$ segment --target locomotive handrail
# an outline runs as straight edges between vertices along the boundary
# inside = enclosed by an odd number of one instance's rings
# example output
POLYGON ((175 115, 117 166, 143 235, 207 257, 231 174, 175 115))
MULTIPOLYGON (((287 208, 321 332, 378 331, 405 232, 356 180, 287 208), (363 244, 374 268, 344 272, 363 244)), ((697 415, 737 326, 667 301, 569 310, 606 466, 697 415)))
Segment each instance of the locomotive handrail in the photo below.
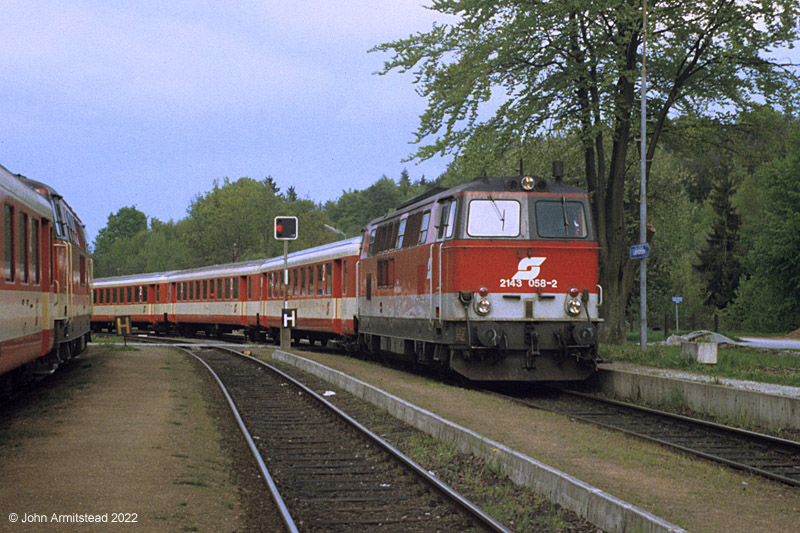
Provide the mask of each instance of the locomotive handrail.
POLYGON ((438 272, 437 288, 438 296, 439 315, 438 317, 440 325, 443 323, 442 312, 442 253, 443 243, 439 241, 438 253, 439 251, 438 272))
POLYGON ((429 282, 429 320, 432 325, 435 318, 434 311, 433 286, 433 267, 432 263, 433 259, 433 248, 436 244, 435 242, 430 245, 429 250, 429 258, 427 270, 427 274, 429 282))

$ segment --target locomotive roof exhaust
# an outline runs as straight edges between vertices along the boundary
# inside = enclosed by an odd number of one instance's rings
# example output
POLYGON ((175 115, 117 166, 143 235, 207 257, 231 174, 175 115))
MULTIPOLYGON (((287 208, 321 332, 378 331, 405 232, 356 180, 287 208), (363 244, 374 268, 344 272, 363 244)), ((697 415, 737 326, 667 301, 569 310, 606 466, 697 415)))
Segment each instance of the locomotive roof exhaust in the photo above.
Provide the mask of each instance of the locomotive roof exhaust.
POLYGON ((553 176, 556 182, 561 182, 563 178, 564 174, 564 166, 562 161, 553 161, 553 176))

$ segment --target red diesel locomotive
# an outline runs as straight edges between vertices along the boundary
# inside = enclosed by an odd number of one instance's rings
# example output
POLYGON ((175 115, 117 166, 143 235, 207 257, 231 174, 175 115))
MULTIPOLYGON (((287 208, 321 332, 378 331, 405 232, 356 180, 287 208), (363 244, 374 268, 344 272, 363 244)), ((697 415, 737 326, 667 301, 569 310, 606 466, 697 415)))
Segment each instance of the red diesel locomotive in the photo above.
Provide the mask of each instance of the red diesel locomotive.
MULTIPOLYGON (((361 237, 289 254, 288 307, 298 309, 293 338, 315 340, 338 339, 359 345, 364 352, 457 372, 473 381, 551 381, 584 379, 596 371, 598 310, 603 294, 598 282, 598 250, 586 192, 559 182, 530 177, 480 179, 449 189, 435 188, 399 206, 394 212, 368 223, 361 237)), ((116 315, 130 315, 142 325, 159 324, 190 331, 218 332, 242 329, 255 339, 266 334, 277 340, 283 299, 283 257, 183 271, 96 280, 94 325, 107 327, 116 315)))
POLYGON ((52 373, 61 363, 83 351, 89 338, 91 306, 90 297, 91 267, 83 225, 77 216, 59 194, 46 185, 12 173, 0 165, 0 204, 3 210, 0 253, 3 263, 3 273, 0 282, 0 395, 4 395, 35 378, 52 373))
POLYGON ((598 281, 598 251, 586 192, 559 182, 530 177, 516 178, 484 178, 446 190, 435 189, 398 207, 397 211, 367 224, 359 265, 358 335, 367 351, 390 354, 423 364, 443 366, 476 381, 543 381, 584 379, 596 370, 598 309, 603 296, 598 281))

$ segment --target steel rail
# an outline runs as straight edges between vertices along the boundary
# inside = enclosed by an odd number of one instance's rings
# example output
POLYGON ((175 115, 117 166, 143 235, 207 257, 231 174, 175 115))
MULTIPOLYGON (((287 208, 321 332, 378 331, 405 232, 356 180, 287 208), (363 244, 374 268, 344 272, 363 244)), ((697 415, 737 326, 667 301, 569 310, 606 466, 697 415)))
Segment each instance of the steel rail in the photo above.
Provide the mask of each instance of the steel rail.
POLYGON ((300 533, 273 479, 268 470, 264 461, 233 400, 226 388, 214 370, 201 358, 186 348, 179 348, 199 361, 210 373, 216 381, 226 399, 231 410, 263 477, 267 485, 271 496, 275 504, 283 522, 286 530, 291 533, 300 533))
POLYGON ((421 466, 373 432, 351 417, 305 385, 279 369, 257 358, 227 347, 213 347, 220 350, 226 351, 259 364, 292 383, 329 410, 355 428, 411 470, 426 483, 448 499, 457 505, 491 531, 503 533, 511 533, 504 525, 494 519, 467 499, 431 475, 421 466))
MULTIPOLYGON (((636 437, 756 474, 793 486, 800 486, 800 442, 793 441, 686 416, 569 390, 561 390, 560 392, 574 397, 639 413, 645 416, 669 420, 676 423, 713 432, 715 436, 764 447, 773 452, 786 454, 793 458, 792 468, 797 472, 796 477, 790 477, 774 470, 768 470, 757 465, 757 461, 747 462, 726 457, 722 455, 702 450, 700 446, 676 442, 679 439, 666 437, 661 438, 649 433, 643 429, 632 429, 617 421, 607 421, 608 415, 583 413, 568 409, 558 409, 545 406, 544 402, 530 399, 522 399, 500 394, 502 397, 527 406, 566 415, 572 418, 632 435, 636 437)), ((639 428, 646 428, 650 425, 641 424, 639 428)), ((690 440, 691 436, 682 440, 690 440)))

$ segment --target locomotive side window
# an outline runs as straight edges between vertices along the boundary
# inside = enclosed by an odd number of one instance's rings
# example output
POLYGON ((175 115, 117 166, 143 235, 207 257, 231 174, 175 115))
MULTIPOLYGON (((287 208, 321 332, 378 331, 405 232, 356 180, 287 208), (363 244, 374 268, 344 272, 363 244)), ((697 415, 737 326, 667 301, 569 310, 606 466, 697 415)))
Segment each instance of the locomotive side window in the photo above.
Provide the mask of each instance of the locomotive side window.
POLYGON ((403 247, 404 238, 406 230, 407 224, 407 219, 402 219, 399 224, 399 228, 397 232, 397 236, 395 246, 396 249, 399 249, 403 247))
POLYGON ((422 218, 420 223, 420 227, 419 238, 417 242, 418 244, 422 244, 426 242, 427 238, 429 222, 430 222, 430 209, 422 214, 422 218))
POLYGON ((456 207, 455 200, 450 200, 442 203, 440 214, 437 237, 437 241, 452 237, 454 230, 455 217, 456 207))
POLYGON ((536 223, 539 236, 545 238, 585 238, 587 234, 586 216, 583 204, 579 202, 570 201, 562 197, 562 201, 539 201, 536 205, 536 223))
POLYGON ((6 281, 13 282, 15 277, 14 242, 13 219, 13 208, 8 205, 4 205, 4 276, 6 281))
POLYGON ((401 231, 404 233, 401 244, 401 247, 405 248, 418 244, 420 226, 422 215, 421 211, 408 216, 404 224, 405 224, 404 231, 401 227, 401 231))
POLYGON ((467 223, 467 232, 470 237, 517 237, 520 233, 520 221, 521 207, 519 202, 515 200, 496 200, 490 197, 486 199, 478 199, 470 201, 469 205, 467 223))

